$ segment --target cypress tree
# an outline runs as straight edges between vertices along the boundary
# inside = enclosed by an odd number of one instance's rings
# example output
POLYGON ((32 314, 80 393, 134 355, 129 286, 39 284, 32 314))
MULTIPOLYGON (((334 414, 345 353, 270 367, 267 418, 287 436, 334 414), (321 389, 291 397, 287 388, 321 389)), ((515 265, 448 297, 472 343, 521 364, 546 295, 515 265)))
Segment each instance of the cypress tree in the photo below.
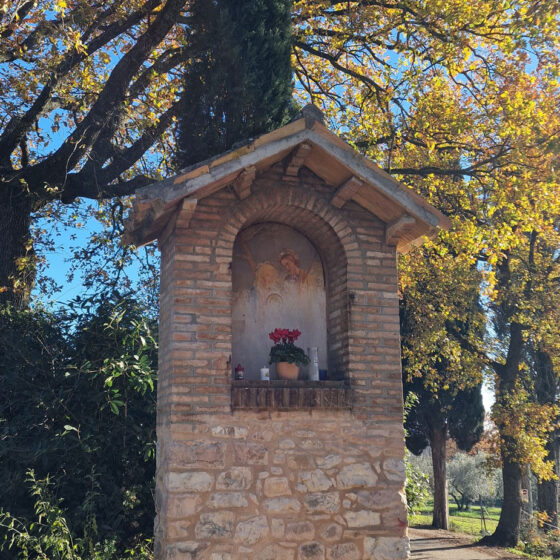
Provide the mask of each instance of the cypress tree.
POLYGON ((433 527, 448 529, 448 499, 446 483, 446 444, 448 439, 454 439, 459 449, 469 451, 481 438, 484 426, 484 410, 480 385, 469 389, 440 391, 437 395, 426 389, 422 379, 416 377, 410 381, 404 380, 405 397, 410 391, 418 396, 417 404, 409 410, 405 422, 407 448, 418 456, 429 444, 431 448, 434 480, 434 500, 433 527))
MULTIPOLYGON (((426 386, 423 378, 409 375, 409 366, 407 360, 403 360, 403 384, 405 401, 409 393, 414 393, 418 398, 416 403, 407 413, 405 420, 406 446, 414 454, 419 455, 429 444, 432 452, 434 491, 433 527, 447 530, 449 524, 448 497, 446 479, 446 446, 448 438, 454 439, 459 449, 467 452, 481 439, 485 413, 482 400, 481 385, 462 389, 456 386, 450 379, 451 365, 446 356, 437 354, 434 366, 438 371, 438 376, 442 381, 436 389, 426 386)), ((414 324, 406 295, 403 296, 400 302, 400 323, 403 346, 414 334, 414 324)), ((468 312, 463 321, 456 321, 455 328, 464 334, 481 328, 468 312)), ((472 316, 476 316, 478 308, 478 293, 475 289, 472 294, 472 316)), ((469 373, 468 368, 477 367, 467 362, 460 365, 465 374, 469 373)))
POLYGON ((230 149, 235 143, 274 129, 283 124, 289 117, 292 107, 291 30, 291 0, 193 0, 190 30, 192 48, 184 79, 183 112, 179 127, 177 165, 184 167, 230 149))

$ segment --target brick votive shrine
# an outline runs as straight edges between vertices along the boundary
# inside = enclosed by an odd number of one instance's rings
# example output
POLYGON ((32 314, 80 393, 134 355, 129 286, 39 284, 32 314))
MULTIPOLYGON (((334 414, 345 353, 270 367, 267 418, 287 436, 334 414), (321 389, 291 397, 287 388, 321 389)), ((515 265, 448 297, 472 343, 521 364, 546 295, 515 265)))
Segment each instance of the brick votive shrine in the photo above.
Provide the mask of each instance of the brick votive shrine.
POLYGON ((400 560, 408 557, 403 420, 396 256, 448 224, 447 218, 324 127, 320 111, 308 105, 296 121, 183 171, 177 176, 138 190, 126 238, 137 246, 157 240, 161 255, 155 547, 156 559, 352 560, 357 559, 400 560), (308 368, 302 367, 297 380, 278 380, 274 366, 270 366, 270 381, 261 381, 259 371, 267 362, 272 343, 267 334, 276 328, 300 329, 300 347, 316 348, 320 367, 327 379, 310 381, 308 368), (235 381, 233 371, 238 363, 246 369, 244 379, 235 381))

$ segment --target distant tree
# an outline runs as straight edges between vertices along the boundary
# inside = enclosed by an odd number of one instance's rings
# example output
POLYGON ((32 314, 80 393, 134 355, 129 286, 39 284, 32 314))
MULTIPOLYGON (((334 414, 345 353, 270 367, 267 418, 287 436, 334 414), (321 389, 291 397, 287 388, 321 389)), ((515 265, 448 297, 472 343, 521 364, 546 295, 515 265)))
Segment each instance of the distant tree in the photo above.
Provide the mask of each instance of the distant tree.
POLYGON ((180 119, 177 163, 182 167, 195 163, 228 150, 235 143, 277 128, 286 121, 292 107, 291 26, 291 0, 194 0, 190 10, 190 36, 191 40, 190 59, 185 71, 182 113, 180 119))
POLYGON ((481 499, 487 501, 494 500, 499 497, 502 489, 499 469, 488 467, 486 453, 472 455, 458 452, 448 464, 448 479, 450 487, 450 493, 457 505, 459 511, 468 510, 471 504, 481 499))
POLYGON ((400 309, 403 356, 403 383, 406 402, 409 392, 417 395, 416 404, 410 407, 405 418, 406 444, 411 452, 417 455, 430 445, 432 453, 434 492, 433 527, 448 529, 448 499, 446 479, 446 446, 449 438, 454 439, 461 450, 469 451, 479 440, 483 432, 484 410, 481 393, 481 364, 468 353, 463 352, 459 344, 447 332, 452 327, 469 336, 476 336, 482 329, 482 318, 478 304, 480 276, 469 266, 461 266, 461 262, 448 253, 439 259, 441 267, 431 265, 438 256, 426 250, 414 260, 413 284, 403 285, 400 309))
POLYGON ((446 445, 449 438, 454 439, 459 449, 469 451, 482 435, 484 415, 480 386, 463 390, 442 390, 437 395, 424 388, 422 379, 415 378, 410 382, 405 382, 405 392, 412 391, 418 395, 418 403, 408 414, 405 425, 407 431, 406 444, 409 450, 416 455, 420 454, 427 446, 431 447, 432 456, 434 491, 433 528, 448 529, 448 510, 447 475, 446 470, 447 466, 446 445))

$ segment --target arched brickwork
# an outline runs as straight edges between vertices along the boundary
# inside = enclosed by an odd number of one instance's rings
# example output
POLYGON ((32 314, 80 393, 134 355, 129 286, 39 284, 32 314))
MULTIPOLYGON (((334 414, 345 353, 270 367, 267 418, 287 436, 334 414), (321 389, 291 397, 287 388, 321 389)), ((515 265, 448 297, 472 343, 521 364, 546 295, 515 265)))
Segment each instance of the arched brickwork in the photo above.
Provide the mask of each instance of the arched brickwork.
POLYGON ((217 240, 219 247, 233 256, 233 243, 241 230, 258 223, 279 223, 292 227, 307 237, 315 247, 321 258, 324 268, 326 284, 328 361, 330 376, 341 378, 347 376, 348 366, 348 264, 347 251, 359 245, 352 229, 325 200, 300 187, 284 187, 276 190, 272 196, 270 192, 260 191, 248 199, 239 202, 232 211, 229 219, 224 222, 217 240))

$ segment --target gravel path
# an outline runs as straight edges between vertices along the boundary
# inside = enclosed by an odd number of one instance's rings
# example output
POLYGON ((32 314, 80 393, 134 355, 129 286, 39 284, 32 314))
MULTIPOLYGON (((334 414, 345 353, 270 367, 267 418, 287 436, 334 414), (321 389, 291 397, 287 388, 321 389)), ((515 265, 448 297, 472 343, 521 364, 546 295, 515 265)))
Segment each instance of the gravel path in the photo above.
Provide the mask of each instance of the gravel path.
POLYGON ((483 547, 473 545, 473 540, 467 536, 440 530, 410 528, 409 535, 411 543, 411 560, 520 560, 520 556, 515 556, 503 549, 483 547))

